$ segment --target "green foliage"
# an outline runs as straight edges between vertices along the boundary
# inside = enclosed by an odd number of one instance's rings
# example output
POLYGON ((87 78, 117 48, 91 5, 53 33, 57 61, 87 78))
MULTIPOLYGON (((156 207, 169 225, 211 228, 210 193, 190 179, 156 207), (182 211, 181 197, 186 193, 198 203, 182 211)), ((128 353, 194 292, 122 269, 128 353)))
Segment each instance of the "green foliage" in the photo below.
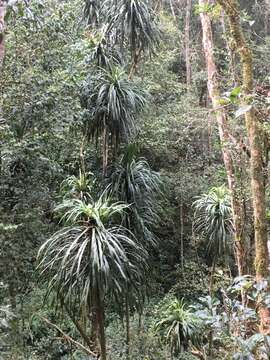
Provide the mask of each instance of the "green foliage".
POLYGON ((231 199, 227 189, 224 186, 210 189, 209 193, 204 194, 194 202, 195 211, 194 218, 194 229, 196 232, 201 234, 206 238, 207 242, 208 251, 216 256, 220 256, 227 253, 229 248, 231 235, 233 231, 233 227, 231 203, 231 199))
MULTIPOLYGON (((177 355, 177 359, 193 359, 194 343, 202 355, 208 352, 212 338, 212 359, 263 359, 269 351, 269 340, 257 334, 258 317, 251 305, 255 302, 268 306, 270 302, 266 282, 257 282, 252 278, 238 279, 227 289, 228 277, 221 267, 215 275, 218 279, 213 298, 208 297, 209 270, 205 263, 207 247, 196 243, 201 234, 208 243, 208 251, 222 255, 230 242, 232 229, 229 193, 213 190, 210 195, 206 190, 224 182, 226 177, 217 130, 207 107, 206 76, 202 54, 199 24, 192 11, 190 24, 192 75, 193 84, 187 93, 184 55, 185 45, 184 36, 185 10, 174 1, 156 2, 144 0, 67 1, 45 0, 11 1, 7 14, 6 51, 4 64, 1 69, 0 100, 0 212, 1 217, 0 230, 0 345, 3 358, 17 360, 84 359, 84 355, 46 324, 39 315, 45 316, 80 343, 80 336, 73 322, 66 316, 68 312, 55 312, 53 307, 42 308, 44 294, 49 286, 48 304, 58 299, 63 310, 70 310, 83 325, 88 336, 93 329, 90 324, 93 319, 90 299, 101 289, 105 308, 109 355, 113 359, 126 359, 125 329, 119 317, 128 298, 130 313, 130 333, 129 358, 133 360, 168 359, 166 336, 177 352, 181 346, 188 350, 177 355), (99 159, 93 145, 83 135, 95 139, 103 150, 106 141, 109 166, 106 181, 102 178, 99 159), (201 193, 205 195, 195 213, 205 219, 194 229, 199 231, 196 238, 192 233, 193 199, 201 193), (136 72, 141 82, 129 81, 125 70, 153 53, 136 72), (48 239, 41 249, 44 288, 34 272, 37 250, 48 239), (165 182, 167 200, 160 194, 161 174, 165 182), (136 137, 140 152, 132 146, 123 147, 136 137), (112 180, 112 193, 99 193, 112 180), (167 300, 169 291, 184 301, 167 300), (153 324, 163 321, 159 337, 153 324), (244 289, 248 300, 244 305, 239 299, 244 289), (60 197, 64 199, 54 214, 55 203, 59 203, 59 188, 61 184, 60 197), (146 290, 150 297, 149 305, 144 302, 146 290), (172 7, 178 20, 172 21, 172 7), (148 247, 157 238, 156 247, 148 247), (146 93, 150 94, 146 110, 146 93), (62 217, 60 225, 56 221, 62 217)), ((269 24, 262 20, 267 11, 260 3, 249 0, 241 3, 247 8, 241 15, 245 31, 255 55, 256 93, 248 98, 267 120, 269 71, 269 40, 265 35, 269 24)), ((239 81, 239 67, 235 67, 235 80, 231 77, 229 53, 221 30, 219 21, 214 24, 215 53, 220 75, 221 89, 229 88, 219 104, 225 105, 230 119, 244 115, 251 107, 237 108, 241 100, 241 89, 236 85, 239 81)), ((246 142, 242 121, 231 121, 231 133, 238 140, 246 142)), ((238 169, 237 180, 249 173, 239 174, 247 163, 236 148, 231 148, 238 169)), ((195 7, 209 14, 213 20, 220 19, 220 6, 195 7)), ((249 197, 245 177, 240 184, 249 197)), ((247 201, 247 216, 250 217, 250 207, 247 201)), ((267 130, 267 121, 261 127, 267 130)))
POLYGON ((125 152, 118 163, 114 167, 112 175, 112 189, 117 199, 130 205, 125 217, 126 223, 129 229, 133 229, 138 239, 147 247, 156 243, 155 239, 154 230, 161 221, 160 215, 161 211, 160 206, 158 201, 162 191, 162 181, 160 175, 151 169, 146 159, 141 158, 137 158, 136 154, 137 150, 135 144, 131 144, 126 148, 125 152))
POLYGON ((114 26, 121 31, 120 39, 125 40, 130 47, 132 57, 136 56, 136 52, 140 53, 141 51, 146 52, 153 53, 156 45, 158 45, 160 37, 159 29, 155 20, 155 17, 149 1, 147 0, 126 0, 114 1, 109 0, 109 2, 113 3, 117 6, 112 6, 113 11, 112 15, 114 26))
POLYGON ((112 225, 113 217, 125 209, 126 205, 119 203, 111 203, 104 192, 95 202, 89 196, 87 204, 84 200, 75 199, 65 201, 55 209, 64 213, 62 221, 68 225, 58 231, 41 246, 39 253, 39 267, 43 280, 47 279, 49 283, 49 293, 55 290, 56 299, 62 304, 66 305, 72 312, 81 311, 85 314, 89 304, 94 302, 93 298, 97 291, 102 301, 108 293, 117 299, 121 299, 129 281, 140 281, 145 265, 145 253, 132 236, 124 227, 112 225))
POLYGON ((136 126, 135 122, 136 114, 142 110, 145 104, 145 93, 134 83, 128 80, 123 70, 117 67, 113 67, 101 70, 94 76, 89 76, 82 86, 81 101, 83 106, 87 111, 84 116, 86 124, 86 131, 89 136, 98 140, 103 131, 107 130, 115 140, 116 146, 119 145, 119 141, 128 139, 135 134, 136 126))
POLYGON ((188 349, 189 341, 194 345, 199 345, 201 338, 201 327, 202 325, 200 321, 192 311, 191 309, 187 307, 183 300, 169 299, 168 303, 165 306, 163 312, 161 312, 161 319, 157 321, 156 325, 157 331, 161 331, 165 337, 166 341, 170 346, 171 353, 178 353, 188 349))

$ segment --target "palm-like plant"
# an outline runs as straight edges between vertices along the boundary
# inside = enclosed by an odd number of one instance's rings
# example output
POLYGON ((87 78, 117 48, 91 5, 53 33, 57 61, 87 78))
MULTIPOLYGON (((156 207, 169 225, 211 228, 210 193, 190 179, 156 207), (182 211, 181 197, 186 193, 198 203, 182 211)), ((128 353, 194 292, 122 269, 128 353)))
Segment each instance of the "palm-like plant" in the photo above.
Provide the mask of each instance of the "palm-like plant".
POLYGON ((160 221, 160 214, 161 210, 158 202, 159 198, 162 193, 162 181, 160 175, 151 169, 147 161, 143 158, 137 158, 137 148, 135 144, 129 144, 126 149, 118 164, 116 164, 112 174, 112 189, 117 199, 130 205, 125 214, 125 223, 127 228, 132 229, 135 233, 137 238, 141 240, 146 247, 155 243, 155 238, 153 230, 160 221))
MULTIPOLYGON (((146 248, 155 243, 154 228, 160 220, 159 216, 160 208, 157 200, 161 192, 162 181, 159 174, 151 170, 150 166, 146 160, 142 158, 136 159, 137 147, 135 144, 129 144, 119 162, 114 167, 112 175, 112 191, 117 199, 130 205, 124 215, 125 226, 129 229, 133 230, 136 236, 146 248)), ((128 290, 126 297, 126 307, 125 312, 126 318, 127 340, 127 352, 129 345, 129 305, 141 305, 140 301, 142 297, 140 293, 139 301, 133 296, 132 285, 128 290)))
POLYGON ((84 17, 86 20, 88 24, 88 25, 97 26, 99 22, 100 3, 100 1, 98 0, 85 0, 84 7, 84 17))
POLYGON ((207 248, 212 257, 212 266, 210 286, 210 293, 212 293, 214 272, 217 258, 228 253, 230 246, 230 242, 233 231, 233 225, 231 201, 230 194, 225 186, 217 187, 211 189, 208 194, 204 194, 195 201, 193 205, 195 207, 194 222, 194 231, 204 236, 207 241, 207 248))
POLYGON ((84 173, 84 172, 80 170, 79 172, 79 176, 78 177, 74 175, 70 176, 62 182, 61 190, 65 197, 68 197, 82 199, 87 199, 89 196, 93 186, 94 186, 95 182, 93 178, 93 174, 91 173, 84 173))
POLYGON ((58 231, 42 245, 39 251, 38 257, 39 261, 39 267, 42 277, 49 280, 48 294, 54 293, 56 301, 76 317, 87 313, 90 309, 95 316, 98 325, 101 356, 102 360, 106 359, 106 347, 104 325, 104 305, 105 297, 108 293, 116 300, 120 301, 129 283, 137 284, 141 281, 145 267, 145 260, 146 254, 129 231, 123 227, 113 225, 114 216, 123 212, 128 207, 120 203, 110 203, 107 194, 103 193, 98 200, 87 203, 80 199, 67 200, 57 207, 57 211, 64 212, 61 221, 68 225, 58 231))
POLYGON ((135 131, 135 118, 137 113, 142 109, 145 104, 145 94, 133 83, 127 80, 124 72, 120 69, 116 67, 111 67, 108 69, 101 69, 95 78, 88 78, 83 87, 81 99, 83 105, 87 110, 86 127, 89 137, 94 138, 98 141, 103 134, 103 172, 106 172, 108 161, 108 153, 109 143, 110 141, 115 152, 121 140, 128 140, 135 131))
POLYGON ((162 333, 165 337, 167 342, 170 346, 171 354, 181 352, 187 350, 189 342, 196 346, 200 344, 202 324, 191 309, 181 300, 175 299, 171 299, 169 303, 166 305, 164 310, 162 314, 162 319, 156 323, 156 329, 162 333))
POLYGON ((133 60, 133 64, 130 71, 130 78, 134 74, 142 52, 154 53, 155 48, 158 44, 160 39, 160 33, 150 2, 147 0, 108 0, 104 2, 108 10, 108 5, 105 3, 114 3, 116 6, 110 6, 111 11, 109 12, 112 26, 120 33, 120 42, 129 44, 132 58, 133 60))
POLYGON ((92 49, 89 56, 88 62, 94 62, 98 68, 111 68, 111 66, 120 66, 122 63, 122 55, 117 49, 110 40, 107 35, 107 30, 108 26, 105 25, 102 29, 100 29, 98 33, 94 34, 91 38, 92 42, 92 49))
POLYGON ((216 187, 210 190, 209 193, 204 194, 195 201, 193 205, 195 207, 194 222, 194 230, 198 233, 202 234, 208 241, 207 247, 209 252, 216 254, 217 257, 227 252, 229 245, 229 241, 233 232, 233 226, 231 202, 231 197, 226 187, 222 186, 220 187, 216 187))

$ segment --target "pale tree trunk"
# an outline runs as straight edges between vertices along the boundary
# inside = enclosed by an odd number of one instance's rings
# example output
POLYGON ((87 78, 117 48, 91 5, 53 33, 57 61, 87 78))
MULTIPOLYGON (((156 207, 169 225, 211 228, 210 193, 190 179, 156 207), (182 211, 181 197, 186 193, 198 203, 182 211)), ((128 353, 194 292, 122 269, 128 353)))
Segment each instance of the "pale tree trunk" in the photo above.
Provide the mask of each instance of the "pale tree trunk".
POLYGON ((230 62, 229 66, 229 70, 231 74, 233 81, 234 86, 236 86, 237 82, 236 68, 235 63, 235 55, 233 50, 229 42, 228 36, 227 35, 227 31, 225 19, 225 14, 222 10, 220 20, 226 46, 229 56, 230 62))
POLYGON ((270 15, 270 0, 265 0, 265 18, 264 22, 265 28, 265 35, 267 36, 269 35, 269 31, 270 15))
POLYGON ((3 63, 5 52, 5 18, 7 3, 8 2, 4 0, 0 0, 0 68, 1 68, 3 63))
POLYGON ((191 60, 190 41, 190 22, 192 6, 192 0, 186 0, 186 7, 185 26, 185 52, 186 72, 186 80, 187 88, 190 89, 191 83, 192 72, 191 69, 191 60))
MULTIPOLYGON (((1 82, 1 69, 3 64, 5 53, 5 18, 7 3, 8 2, 4 0, 0 0, 0 84, 1 82)), ((2 171, 2 161, 1 148, 0 150, 0 175, 2 171)), ((2 114, 2 109, 0 105, 0 120, 1 122, 2 114)), ((3 91, 3 89, 1 89, 1 94, 3 91)))
MULTIPOLYGON (((250 168, 251 176, 251 185, 254 215, 255 248, 256 252, 255 265, 256 277, 258 282, 268 277, 269 273, 268 267, 269 265, 269 258, 267 242, 266 204, 265 197, 264 171, 263 154, 263 143, 262 130, 260 126, 259 120, 256 116, 254 108, 252 108, 245 113, 245 117, 250 146, 251 164, 250 168)), ((241 59, 242 71, 243 105, 249 105, 252 99, 253 85, 253 59, 252 52, 245 40, 240 21, 240 14, 239 5, 237 0, 217 0, 218 3, 222 5, 229 19, 231 33, 237 47, 241 59)), ((259 306, 259 310, 261 321, 261 325, 260 329, 262 333, 270 333, 270 311, 263 306, 259 306)))
MULTIPOLYGON (((224 163, 227 175, 228 185, 231 193, 232 201, 232 207, 234 227, 235 237, 235 249, 238 271, 240 276, 246 273, 245 253, 246 255, 245 246, 244 215, 244 209, 243 202, 238 192, 237 183, 234 172, 233 160, 230 147, 230 136, 227 115, 224 109, 220 104, 220 92, 218 76, 214 55, 214 48, 211 21, 209 15, 205 12, 201 12, 200 16, 203 33, 203 46, 205 55, 208 78, 208 90, 216 116, 219 132, 220 141, 222 146, 222 151, 224 163)), ((209 3, 209 0, 199 0, 199 4, 202 8, 209 3)))
POLYGON ((170 0, 170 6, 172 15, 174 19, 175 20, 176 20, 176 16, 174 8, 173 2, 174 1, 170 0))

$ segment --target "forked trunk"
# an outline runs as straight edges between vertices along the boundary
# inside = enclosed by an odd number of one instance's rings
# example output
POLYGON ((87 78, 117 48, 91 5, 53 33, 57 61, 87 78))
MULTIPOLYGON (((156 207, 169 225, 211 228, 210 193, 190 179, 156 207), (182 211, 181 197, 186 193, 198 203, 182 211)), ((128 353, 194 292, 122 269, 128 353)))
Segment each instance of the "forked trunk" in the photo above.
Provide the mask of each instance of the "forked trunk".
MULTIPOLYGON (((233 160, 230 147, 230 137, 228 121, 226 111, 220 106, 220 91, 217 68, 215 63, 213 37, 210 16, 205 12, 201 12, 200 16, 202 25, 203 35, 203 45, 207 67, 208 81, 208 89, 209 93, 215 113, 219 131, 220 143, 221 141, 223 159, 227 175, 228 186, 230 190, 232 199, 232 207, 234 227, 234 232, 235 242, 234 240, 238 272, 240 276, 246 274, 246 266, 245 257, 246 253, 245 248, 244 217, 244 209, 243 202, 239 194, 235 177, 233 160)), ((208 0, 199 0, 199 4, 203 8, 211 2, 208 0)))
MULTIPOLYGON (((256 277, 258 282, 269 277, 269 258, 267 242, 266 208, 265 195, 264 173, 263 152, 263 139, 259 121, 256 117, 254 108, 252 106, 245 114, 246 125, 249 139, 251 160, 250 168, 251 178, 251 186, 253 202, 254 216, 255 246, 256 254, 255 265, 256 277)), ((217 0, 223 7, 229 19, 230 26, 232 37, 235 42, 241 59, 242 69, 243 95, 243 105, 246 106, 250 104, 252 98, 253 88, 253 58, 251 49, 248 46, 244 37, 240 21, 240 14, 239 5, 237 0, 217 0)), ((258 303, 261 322, 260 329, 262 333, 270 334, 270 310, 258 303)))

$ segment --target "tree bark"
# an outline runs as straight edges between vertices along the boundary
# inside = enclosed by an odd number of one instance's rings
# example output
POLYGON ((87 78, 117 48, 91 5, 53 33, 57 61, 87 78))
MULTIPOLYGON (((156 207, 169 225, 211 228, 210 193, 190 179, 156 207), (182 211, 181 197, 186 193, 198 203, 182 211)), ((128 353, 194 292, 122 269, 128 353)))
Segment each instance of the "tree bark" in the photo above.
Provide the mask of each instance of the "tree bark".
POLYGON ((229 40, 227 34, 226 24, 225 19, 225 14, 223 10, 221 13, 220 22, 221 20, 221 25, 224 37, 224 40, 226 45, 227 51, 229 55, 230 62, 229 66, 229 70, 231 74, 234 86, 236 86, 237 82, 236 68, 235 63, 235 54, 230 44, 229 45, 229 40))
MULTIPOLYGON (((266 203, 265 198, 264 170, 263 153, 263 144, 262 131, 258 120, 256 117, 254 107, 245 113, 245 120, 249 138, 251 159, 250 158, 251 185, 254 215, 255 246, 256 252, 255 265, 256 277, 258 282, 268 277, 269 273, 269 257, 267 243, 266 203)), ((252 52, 247 43, 244 37, 240 21, 240 14, 239 5, 237 0, 217 0, 223 7, 229 19, 231 33, 241 59, 242 71, 243 105, 250 105, 254 88, 253 79, 253 57, 252 52)), ((261 324, 260 329, 262 333, 270 333, 270 311, 260 305, 259 309, 261 324)))
POLYGON ((107 126, 105 119, 104 118, 103 131, 103 177, 106 177, 107 173, 108 160, 108 156, 109 136, 107 126))
POLYGON ((129 354, 130 338, 130 321, 129 306, 129 302, 128 295, 126 295, 125 304, 125 308, 126 326, 126 355, 127 359, 129 358, 129 354))
POLYGON ((265 36, 268 36, 269 34, 269 29, 270 13, 270 0, 265 0, 265 18, 264 22, 265 28, 265 36))
MULTIPOLYGON (((230 144, 230 135, 227 116, 225 109, 220 106, 220 92, 218 76, 214 55, 214 48, 212 30, 211 21, 209 16, 206 12, 202 12, 200 15, 203 33, 203 45, 207 67, 208 81, 208 90, 216 116, 219 132, 220 141, 222 146, 222 151, 223 159, 227 175, 228 186, 231 193, 235 241, 234 240, 238 272, 240 276, 246 274, 245 253, 246 255, 245 246, 244 215, 244 209, 243 202, 238 193, 237 185, 237 181, 235 177, 233 160, 229 144, 230 144)), ((198 0, 202 8, 209 3, 209 0, 198 0)))
POLYGON ((192 6, 192 2, 191 0, 187 0, 186 3, 186 7, 185 26, 185 52, 186 72, 186 80, 187 88, 189 89, 191 85, 191 79, 192 75, 191 66, 191 61, 190 42, 190 22, 192 6))
POLYGON ((5 54, 5 18, 7 3, 8 2, 4 0, 0 0, 0 69, 2 66, 5 54))
POLYGON ((100 298, 100 296, 98 296, 97 303, 96 312, 98 324, 99 331, 99 335, 100 353, 100 360, 106 360, 106 344, 105 325, 105 321, 104 306, 103 302, 100 298))

